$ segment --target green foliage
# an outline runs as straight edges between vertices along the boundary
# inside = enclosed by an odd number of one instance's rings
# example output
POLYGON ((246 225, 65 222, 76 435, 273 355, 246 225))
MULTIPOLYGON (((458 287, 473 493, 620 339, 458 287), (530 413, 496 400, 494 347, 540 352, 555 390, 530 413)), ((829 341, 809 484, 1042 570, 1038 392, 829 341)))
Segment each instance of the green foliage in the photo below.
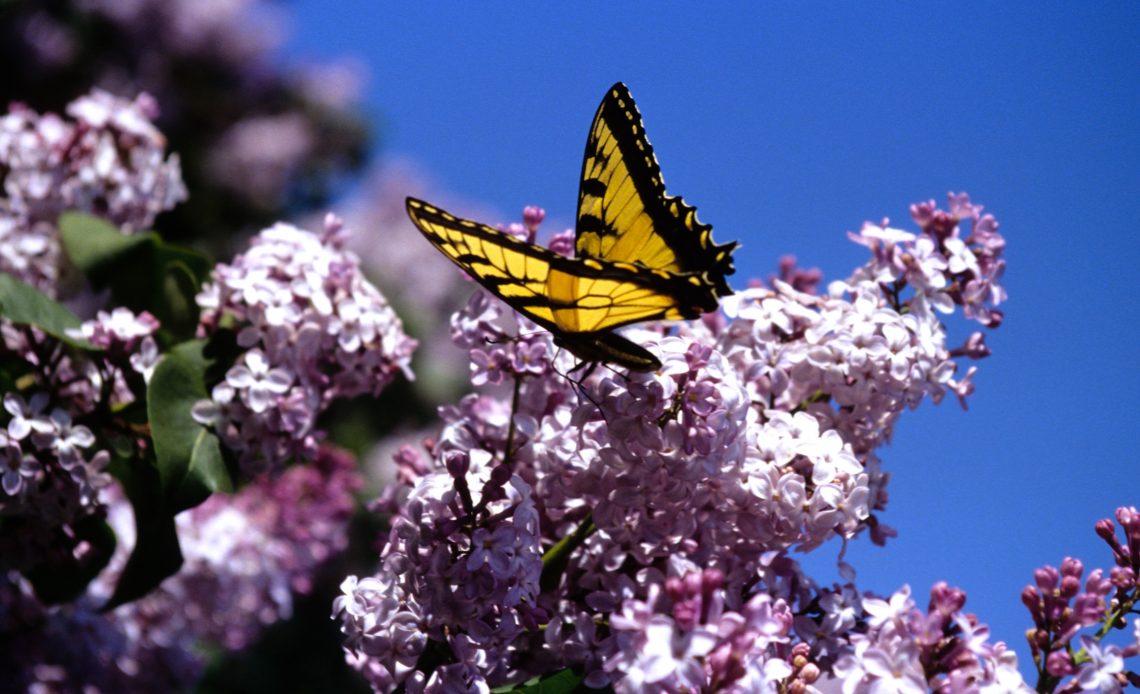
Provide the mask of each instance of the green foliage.
POLYGON ((66 331, 80 327, 80 320, 64 306, 56 302, 35 288, 5 273, 0 273, 0 315, 17 325, 33 326, 69 345, 85 349, 94 349, 85 340, 68 336, 66 331))
POLYGON ((568 694, 575 692, 593 691, 586 688, 583 684, 583 677, 571 670, 565 669, 552 674, 533 678, 521 684, 498 688, 492 690, 493 694, 568 694))
POLYGON ((64 213, 58 221, 63 248, 71 262, 86 275, 96 289, 110 288, 114 304, 125 306, 136 312, 148 311, 159 320, 168 339, 179 340, 192 336, 198 317, 194 297, 208 276, 211 266, 209 258, 195 251, 167 243, 153 232, 124 235, 117 229, 99 218, 79 213, 64 213))
POLYGON ((196 506, 216 491, 232 491, 233 483, 223 456, 220 441, 212 431, 192 418, 191 409, 197 401, 209 399, 206 383, 206 373, 212 362, 202 353, 206 342, 199 340, 176 345, 156 367, 148 386, 147 405, 163 498, 174 513, 196 506))
POLYGON ((183 562, 174 521, 174 515, 164 503, 156 467, 151 460, 135 458, 114 458, 109 471, 121 483, 133 510, 136 530, 136 544, 126 564, 113 594, 103 609, 108 610, 141 597, 156 587, 167 577, 177 572, 183 562))

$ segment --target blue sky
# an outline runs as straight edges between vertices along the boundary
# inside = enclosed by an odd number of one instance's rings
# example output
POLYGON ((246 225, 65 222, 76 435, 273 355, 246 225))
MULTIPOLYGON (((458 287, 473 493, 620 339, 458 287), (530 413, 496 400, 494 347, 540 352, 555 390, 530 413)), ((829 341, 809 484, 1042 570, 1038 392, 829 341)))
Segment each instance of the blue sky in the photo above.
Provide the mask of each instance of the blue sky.
MULTIPOLYGON (((901 536, 881 549, 859 540, 847 552, 863 588, 887 593, 908 582, 923 605, 931 584, 942 579, 969 592, 968 608, 1018 651, 1024 673, 1031 669, 1023 634, 1031 623, 1018 595, 1037 567, 1072 554, 1091 567, 1111 565, 1107 549, 1093 533, 1092 524, 1123 504, 1140 505, 1138 401, 1140 397, 1140 289, 1140 3, 816 3, 691 5, 678 3, 551 3, 523 13, 506 4, 387 4, 367 0, 303 1, 288 5, 297 10, 288 58, 356 56, 372 73, 366 96, 380 130, 379 155, 414 159, 442 189, 502 213, 490 222, 514 221, 523 204, 542 204, 555 228, 571 227, 585 134, 597 104, 611 82, 625 81, 638 101, 670 191, 697 205, 719 241, 738 240, 736 286, 772 271, 780 254, 793 253, 831 278, 846 276, 865 257, 844 233, 884 216, 909 229, 908 204, 964 190, 996 216, 1008 241, 1006 324, 988 337, 995 354, 982 362, 969 413, 951 400, 906 414, 882 459, 893 475, 886 520, 901 536)), ((838 546, 814 554, 820 580, 828 581, 838 546)), ((951 343, 959 343, 970 327, 951 322, 951 343)))

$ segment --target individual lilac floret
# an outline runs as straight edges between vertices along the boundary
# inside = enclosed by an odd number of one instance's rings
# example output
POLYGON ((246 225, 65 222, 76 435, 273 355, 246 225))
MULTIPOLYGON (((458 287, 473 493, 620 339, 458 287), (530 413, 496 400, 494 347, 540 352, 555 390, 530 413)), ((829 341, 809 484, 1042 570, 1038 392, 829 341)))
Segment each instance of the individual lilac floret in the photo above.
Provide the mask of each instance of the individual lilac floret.
POLYGON ((49 293, 55 295, 60 251, 56 222, 61 211, 76 210, 98 215, 127 233, 149 228, 157 214, 187 198, 177 155, 165 156, 166 138, 150 123, 157 115, 156 102, 144 93, 132 102, 95 90, 66 107, 71 121, 52 113, 41 115, 17 103, 0 121, 0 167, 3 190, 0 199, 0 268, 49 293))
POLYGON ((263 477, 233 496, 217 495, 176 518, 184 562, 182 569, 147 596, 102 615, 97 610, 111 593, 134 542, 134 526, 130 507, 120 493, 113 493, 108 518, 120 541, 110 568, 93 583, 89 594, 71 607, 46 608, 38 603, 23 582, 7 582, 0 573, 0 640, 9 645, 0 655, 6 682, 32 684, 48 675, 57 686, 50 691, 79 691, 88 686, 104 691, 164 691, 175 683, 186 687, 198 679, 207 664, 204 653, 210 650, 236 651, 249 646, 270 624, 291 616, 295 596, 309 593, 316 570, 347 545, 348 525, 362 481, 351 455, 324 448, 315 464, 294 467, 275 478, 263 477))
POLYGON ((316 417, 335 399, 378 393, 400 373, 411 379, 409 364, 415 342, 404 334, 402 324, 383 296, 360 273, 356 256, 344 248, 345 234, 339 219, 330 215, 320 236, 283 223, 265 230, 254 239, 249 250, 229 264, 219 264, 197 301, 203 309, 199 334, 208 337, 232 323, 236 325, 238 345, 246 350, 213 389, 211 399, 195 406, 195 418, 214 427, 226 445, 239 453, 243 464, 253 470, 262 465, 276 466, 295 456, 312 457, 323 434, 315 429, 316 417))

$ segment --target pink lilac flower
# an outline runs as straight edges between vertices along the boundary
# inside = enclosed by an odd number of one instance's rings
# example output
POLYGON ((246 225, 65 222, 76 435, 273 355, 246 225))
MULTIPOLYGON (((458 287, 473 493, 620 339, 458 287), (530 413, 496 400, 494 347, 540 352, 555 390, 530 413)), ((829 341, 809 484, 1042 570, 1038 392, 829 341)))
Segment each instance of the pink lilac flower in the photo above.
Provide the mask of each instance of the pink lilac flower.
POLYGON ((8 272, 52 295, 57 291, 60 251, 56 220, 61 211, 76 210, 98 215, 128 234, 151 226, 156 215, 186 198, 177 155, 164 156, 166 140, 151 122, 158 114, 154 100, 144 94, 129 102, 101 90, 94 90, 66 107, 71 121, 51 113, 42 115, 16 103, 0 121, 0 167, 3 190, 0 199, 0 270, 8 272))
MULTIPOLYGON (((951 689, 963 682, 989 682, 1008 669, 979 626, 958 620, 961 593, 936 589, 929 616, 918 612, 905 594, 873 607, 873 635, 853 640, 852 631, 868 628, 865 601, 852 589, 818 591, 785 555, 868 532, 879 543, 894 533, 873 515, 886 507, 888 478, 877 457, 902 412, 952 391, 967 399, 969 377, 954 381, 959 359, 983 356, 981 349, 951 355, 940 311, 964 305, 962 283, 982 280, 982 254, 1001 255, 996 226, 959 195, 950 214, 924 207, 916 212, 919 234, 871 224, 853 238, 872 251, 867 264, 815 295, 816 278, 787 269, 769 288, 752 287, 724 300, 725 317, 622 331, 660 357, 663 366, 651 374, 597 368, 581 377, 572 355, 554 345, 551 336, 480 291, 451 320, 452 339, 469 353, 476 393, 440 410, 443 428, 423 455, 401 455, 401 491, 385 493, 383 509, 397 509, 376 579, 416 616, 399 622, 436 664, 471 688, 498 687, 559 666, 580 668, 590 686, 692 688, 807 687, 837 662, 847 680, 887 682, 881 674, 902 667, 893 685, 951 689), (923 663, 923 648, 903 649, 900 642, 934 636, 959 644, 946 662, 923 663), (521 508, 533 519, 521 534, 514 514, 521 508), (569 542, 569 556, 537 559, 569 542), (959 221, 986 232, 964 237, 959 221)), ((338 608, 351 662, 380 690, 444 687, 415 657, 398 655, 388 642, 398 612, 383 607, 372 619, 338 608)), ((992 326, 998 287, 990 276, 987 291, 970 300, 971 310, 992 326)), ((537 215, 530 213, 513 233, 537 235, 537 215)), ((569 251, 569 234, 551 244, 569 251)))
POLYGON ((238 452, 248 470, 279 465, 293 456, 312 457, 323 434, 315 428, 316 417, 335 399, 380 392, 399 372, 410 378, 409 362, 415 342, 404 334, 401 322, 385 299, 360 273, 356 256, 343 248, 347 237, 339 220, 329 215, 320 236, 281 223, 256 236, 249 250, 229 264, 219 264, 198 300, 203 310, 199 333, 211 337, 232 321, 236 323, 238 345, 246 350, 213 389, 211 400, 199 403, 194 412, 199 421, 214 426, 226 445, 238 452))
POLYGON ((887 692, 1031 691, 1017 674, 1015 657, 1001 643, 989 644, 989 629, 960 611, 965 602, 965 594, 940 583, 933 588, 927 613, 918 609, 911 598, 909 588, 905 587, 885 600, 868 596, 863 599, 865 631, 851 630, 846 637, 848 644, 842 648, 831 671, 844 692, 882 691, 887 692))
POLYGON ((118 489, 109 495, 109 520, 121 542, 109 568, 92 584, 89 594, 71 606, 45 607, 36 600, 25 582, 0 574, 0 639, 12 646, 0 652, 6 681, 28 686, 49 676, 55 691, 77 691, 85 687, 99 687, 101 691, 156 691, 192 684, 206 668, 204 649, 235 651, 249 646, 268 625, 291 616, 295 596, 310 593, 314 572, 347 544, 347 526, 355 505, 353 495, 363 484, 351 455, 325 448, 314 465, 292 467, 276 478, 262 477, 233 496, 217 495, 176 518, 184 562, 182 570, 145 597, 102 615, 97 609, 111 593, 134 543, 134 525, 129 506, 118 489))

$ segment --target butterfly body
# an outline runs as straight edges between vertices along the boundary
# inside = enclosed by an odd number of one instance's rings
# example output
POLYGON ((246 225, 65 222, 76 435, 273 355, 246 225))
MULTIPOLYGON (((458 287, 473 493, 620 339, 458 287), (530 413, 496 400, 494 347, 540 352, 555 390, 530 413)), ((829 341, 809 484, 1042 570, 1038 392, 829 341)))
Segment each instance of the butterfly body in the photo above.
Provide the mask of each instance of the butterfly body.
POLYGON ((733 272, 731 256, 735 243, 717 245, 711 241, 711 227, 697 221, 694 209, 678 197, 667 196, 651 146, 645 138, 640 116, 625 86, 617 83, 607 94, 596 115, 587 142, 580 189, 576 235, 576 257, 569 258, 478 223, 462 219, 416 198, 407 198, 408 216, 439 250, 492 293, 553 334, 555 342, 587 362, 606 362, 639 371, 654 371, 662 365, 651 352, 612 331, 619 327, 640 321, 690 319, 718 308, 718 297, 731 293, 724 276, 733 272))

